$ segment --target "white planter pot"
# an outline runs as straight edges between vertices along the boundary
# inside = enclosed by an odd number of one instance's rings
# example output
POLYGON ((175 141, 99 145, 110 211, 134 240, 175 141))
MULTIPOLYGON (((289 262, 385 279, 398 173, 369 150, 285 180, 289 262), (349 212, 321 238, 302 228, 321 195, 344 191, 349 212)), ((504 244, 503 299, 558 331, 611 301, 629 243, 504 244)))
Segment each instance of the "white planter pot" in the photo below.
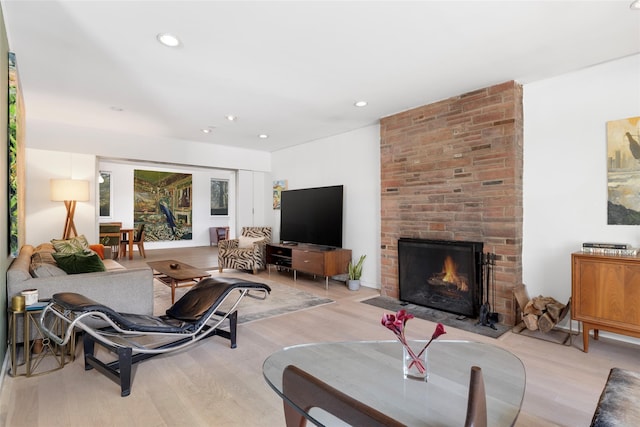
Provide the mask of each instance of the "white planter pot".
POLYGON ((357 291, 360 287, 360 280, 348 280, 348 286, 349 290, 353 291, 357 291))

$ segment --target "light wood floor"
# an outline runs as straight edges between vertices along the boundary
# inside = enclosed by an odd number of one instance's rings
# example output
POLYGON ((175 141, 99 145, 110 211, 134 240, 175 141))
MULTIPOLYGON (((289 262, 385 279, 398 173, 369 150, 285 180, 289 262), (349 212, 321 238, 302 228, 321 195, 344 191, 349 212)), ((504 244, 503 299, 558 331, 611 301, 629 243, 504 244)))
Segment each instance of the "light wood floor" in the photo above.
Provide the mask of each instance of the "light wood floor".
MULTIPOLYGON (((82 356, 59 371, 32 378, 13 378, 6 376, 0 395, 0 426, 112 426, 116 425, 163 426, 284 426, 282 402, 262 378, 261 365, 267 356, 285 346, 309 342, 378 339, 392 339, 390 332, 380 326, 379 320, 384 310, 358 302, 377 294, 376 290, 361 288, 358 292, 349 291, 342 282, 330 282, 329 290, 325 292, 324 279, 301 275, 295 283, 290 274, 272 271, 271 278, 301 289, 334 299, 335 303, 239 326, 238 348, 230 349, 226 341, 217 337, 210 338, 186 351, 157 357, 135 366, 131 396, 120 398, 119 387, 95 371, 83 371, 82 356)), ((591 342, 589 354, 581 352, 581 339, 575 339, 572 348, 508 332, 497 340, 448 327, 447 339, 466 339, 493 343, 514 353, 524 362, 527 376, 527 386, 521 414, 515 426, 588 426, 611 366, 639 370, 640 350, 636 345, 603 339, 591 342)), ((215 247, 148 251, 146 261, 136 254, 133 261, 121 260, 123 265, 130 267, 149 260, 178 259, 200 268, 209 269, 217 264, 215 247)), ((407 332, 410 339, 423 339, 432 332, 434 324, 415 318, 409 325, 407 332)), ((252 278, 268 277, 266 271, 252 278)))

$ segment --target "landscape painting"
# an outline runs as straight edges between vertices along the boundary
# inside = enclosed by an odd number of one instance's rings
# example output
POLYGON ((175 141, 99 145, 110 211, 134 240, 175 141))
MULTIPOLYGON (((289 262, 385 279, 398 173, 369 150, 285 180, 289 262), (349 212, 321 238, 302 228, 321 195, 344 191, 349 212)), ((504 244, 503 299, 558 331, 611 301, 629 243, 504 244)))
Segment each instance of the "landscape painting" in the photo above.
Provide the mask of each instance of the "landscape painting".
POLYGON ((8 198, 8 240, 9 255, 16 257, 20 246, 24 241, 25 219, 24 211, 25 203, 25 160, 24 125, 25 121, 24 104, 16 64, 16 58, 14 52, 8 52, 8 59, 9 68, 8 73, 9 80, 8 87, 8 186, 7 192, 8 198))
POLYGON ((624 119, 607 122, 607 158, 608 164, 607 173, 608 195, 608 225, 640 225, 640 117, 633 117, 624 119))
POLYGON ((134 229, 141 224, 145 224, 145 241, 192 240, 192 174, 143 170, 134 170, 134 229))

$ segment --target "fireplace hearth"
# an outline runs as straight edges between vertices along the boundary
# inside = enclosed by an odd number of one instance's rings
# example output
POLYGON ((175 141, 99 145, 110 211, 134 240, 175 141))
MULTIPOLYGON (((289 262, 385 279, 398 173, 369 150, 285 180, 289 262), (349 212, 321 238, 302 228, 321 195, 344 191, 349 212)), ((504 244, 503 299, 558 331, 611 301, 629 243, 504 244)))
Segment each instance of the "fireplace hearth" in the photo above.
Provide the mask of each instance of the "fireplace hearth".
POLYGON ((482 296, 483 283, 482 266, 483 243, 476 242, 400 238, 398 242, 399 288, 399 299, 406 302, 458 314, 472 318, 478 317, 482 296))

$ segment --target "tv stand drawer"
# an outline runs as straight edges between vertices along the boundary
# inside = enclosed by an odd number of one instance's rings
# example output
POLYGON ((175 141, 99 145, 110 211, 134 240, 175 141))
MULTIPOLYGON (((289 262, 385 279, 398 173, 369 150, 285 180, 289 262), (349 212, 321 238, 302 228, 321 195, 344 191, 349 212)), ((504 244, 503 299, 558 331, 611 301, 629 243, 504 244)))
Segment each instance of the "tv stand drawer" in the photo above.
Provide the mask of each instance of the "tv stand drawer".
POLYGON ((313 274, 324 275, 325 267, 324 268, 325 260, 324 253, 320 252, 312 252, 301 250, 292 250, 292 269, 313 274))

